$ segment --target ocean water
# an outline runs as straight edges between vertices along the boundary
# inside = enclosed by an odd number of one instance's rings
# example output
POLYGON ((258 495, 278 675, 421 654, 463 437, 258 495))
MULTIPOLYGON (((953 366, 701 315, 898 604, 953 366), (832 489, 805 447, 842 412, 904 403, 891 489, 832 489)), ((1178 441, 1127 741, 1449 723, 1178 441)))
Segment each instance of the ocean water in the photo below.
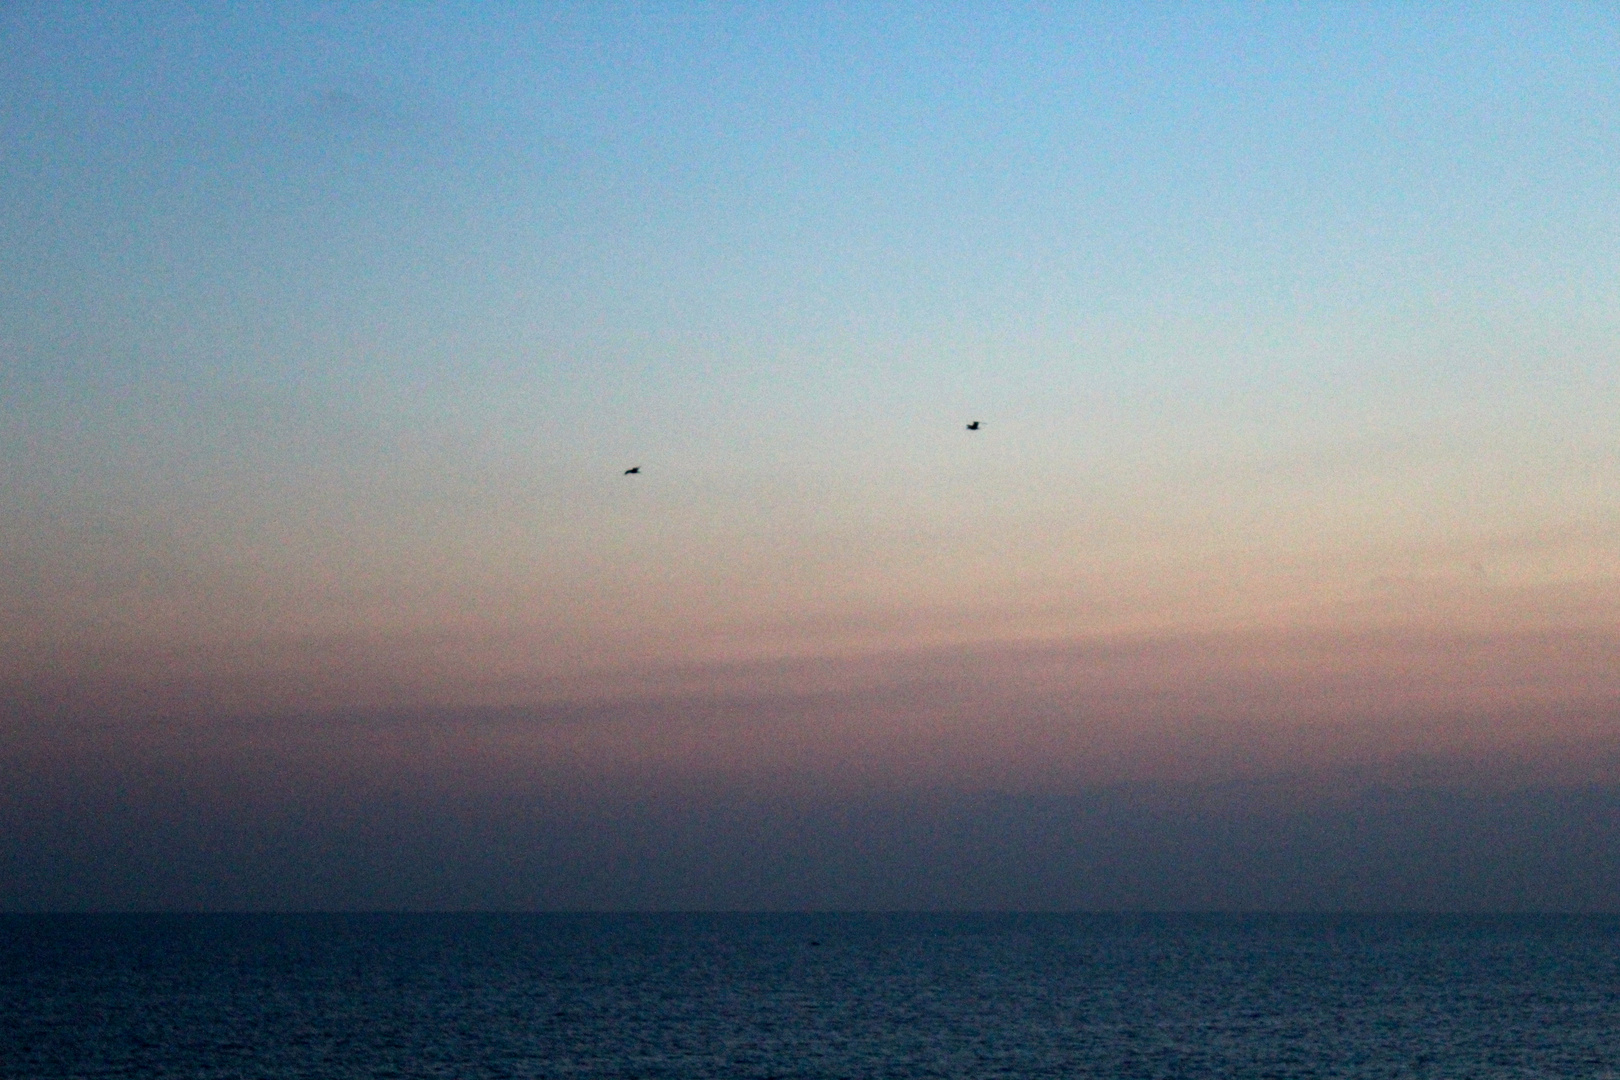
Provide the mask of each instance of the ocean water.
POLYGON ((1605 917, 1408 917, 1008 915, 692 915, 174 915, 0 917, 0 1073, 7 1077, 648 1077, 1620 1077, 1620 919, 1605 917))

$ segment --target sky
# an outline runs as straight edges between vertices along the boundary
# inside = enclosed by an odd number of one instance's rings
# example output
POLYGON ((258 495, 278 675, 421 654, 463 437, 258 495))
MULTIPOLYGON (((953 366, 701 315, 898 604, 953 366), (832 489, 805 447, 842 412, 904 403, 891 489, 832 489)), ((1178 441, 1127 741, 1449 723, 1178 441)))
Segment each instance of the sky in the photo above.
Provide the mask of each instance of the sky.
POLYGON ((1620 910, 1620 17, 1608 5, 889 4, 13 5, 0 11, 0 909, 1145 908, 1620 910))

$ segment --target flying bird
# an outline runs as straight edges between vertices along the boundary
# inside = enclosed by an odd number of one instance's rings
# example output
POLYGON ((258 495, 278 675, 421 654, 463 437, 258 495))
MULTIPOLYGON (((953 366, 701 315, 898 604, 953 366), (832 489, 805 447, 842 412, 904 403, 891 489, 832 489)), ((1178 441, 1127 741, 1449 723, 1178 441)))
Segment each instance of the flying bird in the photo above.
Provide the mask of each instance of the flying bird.
POLYGON ((976 420, 966 424, 966 430, 971 431, 978 431, 980 428, 980 421, 976 420))
POLYGON ((624 475, 630 475, 639 474, 640 470, 639 466, 629 468, 624 471, 624 475))

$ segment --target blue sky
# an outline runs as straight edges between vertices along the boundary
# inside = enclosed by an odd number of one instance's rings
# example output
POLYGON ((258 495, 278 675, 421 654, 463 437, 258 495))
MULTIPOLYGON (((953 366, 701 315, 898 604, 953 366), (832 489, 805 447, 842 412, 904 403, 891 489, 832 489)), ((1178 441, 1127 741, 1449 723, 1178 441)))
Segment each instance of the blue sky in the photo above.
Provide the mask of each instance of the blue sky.
MULTIPOLYGON (((1328 635, 1327 661, 1367 676, 1365 723, 1429 722, 1454 676, 1363 642, 1467 639, 1495 680, 1459 708, 1495 716, 1477 742, 1412 743, 1413 752, 1492 754, 1512 732, 1586 739, 1607 683, 1545 643, 1611 639, 1620 607, 1620 19, 1604 5, 774 5, 109 6, 17 4, 0 15, 0 679, 15 700, 102 701, 137 719, 170 693, 256 715, 338 708, 525 707, 548 695, 730 685, 752 663, 789 689, 934 679, 930 649, 1141 649, 1132 772, 1150 773, 1166 719, 1151 704, 1187 681, 1143 658, 1188 635, 1238 635, 1237 668, 1272 671, 1288 634, 1328 635), (1573 711, 1567 730, 1523 710, 1550 700, 1573 711)), ((737 764, 792 761, 803 732, 736 744, 737 764)), ((923 721, 864 704, 879 744, 923 721)), ((1013 773, 1047 745, 1006 718, 1013 773)), ((1030 659, 972 669, 1012 694, 1030 659)), ((1233 745, 1261 745, 1293 721, 1269 713, 1233 745)), ((1313 701, 1315 676, 1290 661, 1279 678, 1313 701)), ((1082 708, 1060 677, 1049 710, 1082 708)), ((1306 757, 1348 754, 1325 733, 1306 757)))
MULTIPOLYGON (((762 607, 853 620, 926 608, 971 625, 979 598, 1020 587, 1083 593, 1068 564, 1144 575, 1128 555, 1152 547, 1184 561, 1309 557, 1409 562, 1403 547, 1514 545, 1526 531, 1601 527, 1616 480, 1606 427, 1615 397, 1616 24, 1603 9, 956 8, 697 8, 21 8, 7 14, 5 382, 18 549, 117 563, 103 577, 174 580, 123 594, 33 568, 33 606, 123 622, 122 639, 228 621, 209 597, 272 611, 245 639, 416 625, 491 607, 532 566, 623 625, 662 621, 697 600, 707 620, 749 635, 762 607), (635 562, 639 550, 673 586, 659 616, 639 615, 598 561, 635 562), (361 582, 369 613, 324 611, 332 580, 361 582), (627 462, 645 466, 651 492, 601 486, 627 462), (972 447, 956 436, 969 416, 990 424, 972 447), (930 591, 928 577, 980 585, 930 591), (129 537, 98 554, 96 535, 129 537)), ((46 617, 22 620, 14 648, 76 635, 46 617)))

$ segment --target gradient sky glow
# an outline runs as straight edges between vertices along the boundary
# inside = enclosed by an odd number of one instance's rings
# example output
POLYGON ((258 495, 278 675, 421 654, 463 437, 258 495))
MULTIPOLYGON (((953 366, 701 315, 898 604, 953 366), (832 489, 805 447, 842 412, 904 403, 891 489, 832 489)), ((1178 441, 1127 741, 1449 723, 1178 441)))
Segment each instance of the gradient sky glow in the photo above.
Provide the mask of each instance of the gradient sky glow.
POLYGON ((1620 17, 1607 5, 796 5, 21 5, 0 9, 0 726, 0 906, 1470 906, 1620 906, 1620 222, 1620 17), (1261 821, 1360 820, 1386 823, 1268 864, 1261 821), (1529 861, 1498 873, 1500 797, 1526 799, 1567 833, 1523 840, 1529 861), (1433 818, 1436 789, 1456 793, 1450 878, 1392 839, 1433 818), (1057 807, 1105 790, 1160 824, 1140 835, 1057 807), (1263 792, 1219 802, 1243 828, 1200 832, 1174 809, 1233 783, 1263 792), (1032 861, 993 872, 963 835, 1000 820, 1032 861), (388 842, 344 824, 365 791, 404 823, 388 842), (777 844, 743 835, 758 799, 798 824, 777 844), (1192 848, 1260 885, 1167 870, 1192 848), (177 824, 146 858, 135 820, 177 824), (1559 859, 1583 843, 1612 883, 1559 859), (478 861, 494 849, 529 852, 497 874, 478 861), (899 869, 878 873, 852 853, 882 849, 899 869), (721 851, 697 870, 667 853, 721 851))

